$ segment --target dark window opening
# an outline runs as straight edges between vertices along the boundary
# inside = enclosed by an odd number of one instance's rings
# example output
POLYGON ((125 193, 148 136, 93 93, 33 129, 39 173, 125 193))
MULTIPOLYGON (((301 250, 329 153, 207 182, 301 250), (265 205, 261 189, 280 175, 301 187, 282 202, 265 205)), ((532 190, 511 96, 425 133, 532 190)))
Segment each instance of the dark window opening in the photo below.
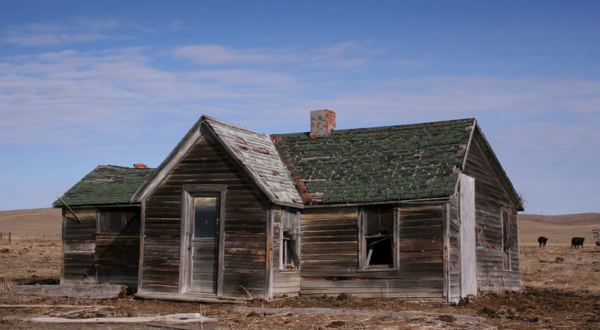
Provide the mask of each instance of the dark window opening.
POLYGON ((99 211, 98 222, 98 233, 102 234, 125 235, 140 235, 140 215, 139 211, 134 211, 114 209, 105 209, 99 211))
POLYGON ((294 269, 298 267, 299 263, 298 256, 296 252, 296 240, 293 234, 291 234, 287 231, 283 231, 283 262, 284 268, 289 269, 294 269))
POLYGON ((283 270, 300 269, 300 227, 299 214, 295 210, 283 209, 281 212, 281 218, 280 237, 281 241, 280 250, 280 269, 283 270))
POLYGON ((394 212, 392 207, 370 207, 363 209, 362 238, 363 251, 362 255, 364 268, 393 268, 395 256, 394 249, 394 237, 393 233, 394 227, 394 212))

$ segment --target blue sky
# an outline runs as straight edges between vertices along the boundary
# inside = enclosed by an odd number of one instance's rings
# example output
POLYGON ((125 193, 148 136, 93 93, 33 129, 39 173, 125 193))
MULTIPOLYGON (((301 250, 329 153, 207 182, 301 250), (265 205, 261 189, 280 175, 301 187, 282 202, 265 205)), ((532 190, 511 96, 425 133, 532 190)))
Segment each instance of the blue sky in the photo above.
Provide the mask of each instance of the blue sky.
POLYGON ((338 128, 370 127, 475 117, 517 190, 525 197, 527 213, 560 214, 600 211, 600 1, 176 1, 0 1, 0 210, 47 207, 98 164, 130 166, 140 162, 156 168, 203 113, 267 133, 309 131, 309 110, 326 109, 336 110, 338 128))

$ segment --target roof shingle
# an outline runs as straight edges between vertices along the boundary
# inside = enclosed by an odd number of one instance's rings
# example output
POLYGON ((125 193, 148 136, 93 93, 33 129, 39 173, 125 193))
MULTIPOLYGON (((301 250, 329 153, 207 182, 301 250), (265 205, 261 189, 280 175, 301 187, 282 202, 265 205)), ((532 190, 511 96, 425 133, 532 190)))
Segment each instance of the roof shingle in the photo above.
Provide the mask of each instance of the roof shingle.
POLYGON ((304 184, 313 203, 332 204, 340 203, 379 202, 428 198, 446 197, 453 194, 457 178, 457 170, 461 167, 472 129, 475 123, 474 119, 457 120, 409 125, 379 127, 358 129, 334 130, 328 138, 311 139, 309 133, 275 134, 271 136, 293 178, 304 184))
MULTIPOLYGON (((133 168, 109 165, 99 165, 92 171, 65 193, 61 198, 70 206, 97 205, 120 204, 131 204, 131 197, 153 172, 155 169, 143 168, 133 168)), ((60 200, 56 200, 52 205, 56 207, 60 207, 64 205, 60 200)))

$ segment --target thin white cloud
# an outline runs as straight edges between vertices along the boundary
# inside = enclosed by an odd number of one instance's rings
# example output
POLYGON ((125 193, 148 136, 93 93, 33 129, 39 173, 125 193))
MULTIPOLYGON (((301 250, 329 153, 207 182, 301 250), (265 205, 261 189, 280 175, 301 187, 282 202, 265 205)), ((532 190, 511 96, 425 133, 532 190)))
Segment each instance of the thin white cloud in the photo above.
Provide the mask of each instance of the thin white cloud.
POLYGON ((296 83, 286 74, 252 70, 213 70, 184 73, 161 70, 149 66, 149 60, 144 54, 142 49, 115 49, 101 52, 87 52, 67 51, 30 56, 22 56, 4 59, 0 64, 0 109, 3 119, 0 123, 0 143, 21 144, 64 144, 68 136, 79 136, 77 143, 92 143, 94 134, 100 136, 112 131, 117 136, 128 136, 143 121, 148 121, 166 114, 178 116, 199 115, 203 111, 195 106, 202 103, 207 108, 227 108, 223 103, 264 99, 273 99, 286 93, 296 83))
POLYGON ((180 20, 172 20, 170 25, 169 28, 172 31, 178 31, 185 30, 187 29, 184 22, 180 20))
POLYGON ((241 64, 294 64, 312 66, 353 67, 364 65, 368 63, 368 56, 378 54, 377 50, 370 50, 364 46, 354 42, 344 42, 333 45, 321 47, 317 49, 303 52, 290 48, 271 49, 261 48, 237 49, 220 45, 213 44, 184 46, 177 49, 173 52, 175 57, 192 61, 204 65, 241 64))
POLYGON ((92 42, 100 40, 121 40, 130 39, 131 36, 122 32, 123 29, 130 29, 147 32, 151 30, 140 25, 129 24, 123 24, 115 20, 96 20, 82 17, 59 21, 42 23, 33 23, 25 25, 9 26, 2 31, 2 36, 1 40, 6 43, 11 43, 28 46, 48 46, 66 44, 92 42))

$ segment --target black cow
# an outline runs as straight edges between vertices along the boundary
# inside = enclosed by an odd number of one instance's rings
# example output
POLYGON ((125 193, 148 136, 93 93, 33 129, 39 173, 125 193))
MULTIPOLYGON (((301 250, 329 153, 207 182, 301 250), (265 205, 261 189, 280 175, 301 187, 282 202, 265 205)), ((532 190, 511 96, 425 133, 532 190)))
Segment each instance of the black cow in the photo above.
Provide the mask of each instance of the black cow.
POLYGON ((538 238, 538 241, 540 248, 543 247, 545 248, 546 244, 548 240, 548 238, 542 236, 538 238))
POLYGON ((584 237, 573 237, 572 239, 572 243, 571 248, 573 248, 573 247, 577 249, 580 245, 583 250, 584 237))

